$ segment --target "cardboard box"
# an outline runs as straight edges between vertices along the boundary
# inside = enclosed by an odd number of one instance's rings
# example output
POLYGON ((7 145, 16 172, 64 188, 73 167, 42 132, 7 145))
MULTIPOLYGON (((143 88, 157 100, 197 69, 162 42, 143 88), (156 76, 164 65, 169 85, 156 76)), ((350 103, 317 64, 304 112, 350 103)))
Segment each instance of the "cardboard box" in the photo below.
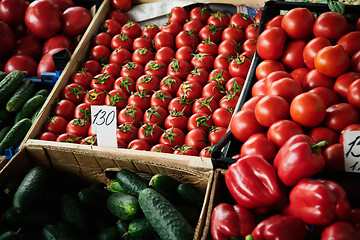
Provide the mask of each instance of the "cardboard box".
POLYGON ((39 165, 56 172, 60 172, 65 179, 78 179, 88 181, 99 181, 107 184, 111 181, 106 174, 110 171, 116 172, 121 169, 127 169, 132 171, 150 176, 159 173, 166 174, 175 178, 183 183, 190 183, 203 192, 205 197, 195 232, 194 239, 200 239, 201 234, 205 223, 205 217, 213 175, 213 171, 200 171, 195 169, 170 165, 166 163, 150 161, 143 159, 129 160, 120 155, 104 154, 102 152, 87 150, 77 150, 70 148, 54 146, 42 146, 29 144, 25 144, 23 149, 15 155, 13 159, 0 171, 0 184, 4 183, 9 179, 19 176, 23 176, 31 167, 39 165))

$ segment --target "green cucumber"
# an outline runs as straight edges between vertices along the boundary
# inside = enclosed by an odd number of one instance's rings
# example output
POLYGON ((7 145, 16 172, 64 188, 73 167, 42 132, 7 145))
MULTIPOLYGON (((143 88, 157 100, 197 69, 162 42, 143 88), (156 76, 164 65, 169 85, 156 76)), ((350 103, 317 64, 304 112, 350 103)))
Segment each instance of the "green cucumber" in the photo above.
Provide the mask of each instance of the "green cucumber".
POLYGON ((113 180, 110 184, 109 186, 109 190, 112 192, 119 192, 126 193, 126 192, 123 188, 119 183, 117 180, 113 180))
POLYGON ((16 178, 11 180, 10 180, 6 182, 3 188, 3 192, 8 198, 12 198, 17 190, 21 182, 22 181, 18 178, 16 178))
POLYGON ((25 118, 32 118, 33 114, 40 108, 41 108, 44 103, 46 99, 44 96, 40 95, 35 95, 37 96, 34 96, 25 102, 23 106, 21 108, 17 113, 15 117, 15 123, 16 123, 25 118))
POLYGON ((0 240, 18 240, 22 239, 19 234, 20 233, 12 231, 8 231, 3 233, 0 235, 0 240))
POLYGON ((152 188, 147 188, 142 191, 139 195, 139 204, 145 216, 150 223, 161 239, 172 240, 188 240, 193 239, 194 234, 194 230, 189 223, 180 212, 176 209, 174 205, 156 190, 152 188))
POLYGON ((118 231, 116 226, 108 226, 99 231, 96 238, 98 240, 115 240, 122 239, 120 233, 118 231))
POLYGON ((116 179, 124 190, 129 194, 138 197, 139 193, 144 189, 148 187, 147 181, 146 181, 138 175, 135 173, 129 170, 125 169, 122 169, 118 171, 116 175, 116 179))
POLYGON ((181 199, 183 203, 198 207, 202 207, 204 199, 204 194, 198 189, 192 185, 188 183, 181 183, 177 188, 177 192, 181 199))
POLYGON ((42 197, 46 187, 47 179, 47 173, 45 169, 39 166, 35 166, 25 176, 19 186, 13 197, 13 206, 21 212, 25 212, 30 208, 42 197))
POLYGON ((180 206, 176 206, 176 208, 184 217, 191 225, 192 226, 195 228, 199 220, 200 215, 201 211, 199 208, 193 206, 183 205, 178 205, 180 206))
POLYGON ((24 118, 11 127, 9 131, 0 143, 0 155, 4 155, 5 149, 11 148, 9 147, 17 148, 18 146, 24 138, 29 130, 32 124, 31 120, 27 118, 24 118))
POLYGON ((77 235, 72 230, 71 231, 67 225, 66 227, 64 223, 57 223, 55 224, 48 224, 44 226, 43 227, 41 230, 41 234, 43 239, 46 240, 77 240, 80 238, 74 237, 77 235))
POLYGON ((40 112, 41 108, 42 110, 42 106, 43 105, 39 106, 33 114, 32 113, 31 121, 34 123, 37 117, 40 112))
POLYGON ((7 126, 3 127, 0 131, 0 142, 3 140, 6 135, 10 130, 12 126, 7 126))
POLYGON ((87 187, 80 190, 77 195, 80 202, 87 208, 92 211, 100 212, 104 213, 107 209, 107 198, 109 197, 109 193, 104 190, 99 190, 101 189, 91 187, 87 187))
POLYGON ((7 73, 2 71, 0 71, 0 83, 7 75, 7 73))
POLYGON ((46 89, 41 89, 37 91, 34 95, 34 96, 41 95, 45 97, 45 98, 48 97, 49 93, 50 92, 46 89))
POLYGON ((165 197, 170 200, 174 200, 178 199, 177 190, 178 185, 179 187, 180 182, 172 177, 169 176, 164 174, 159 173, 152 176, 150 180, 149 185, 158 191, 165 197))
POLYGON ((11 97, 8 101, 6 105, 6 110, 9 112, 17 112, 32 95, 33 95, 35 87, 35 83, 31 80, 24 80, 22 84, 11 97))
POLYGON ((129 194, 121 193, 112 193, 107 200, 107 206, 109 211, 115 216, 121 219, 126 220, 132 220, 136 218, 140 215, 141 211, 140 207, 139 206, 138 199, 134 196, 129 194))
POLYGON ((10 113, 5 109, 0 109, 0 127, 3 124, 9 124, 9 123, 11 120, 12 114, 10 113))
POLYGON ((7 75, 0 83, 0 103, 3 103, 7 101, 15 92, 20 86, 22 83, 23 78, 24 76, 23 72, 19 71, 20 70, 15 70, 7 75))
POLYGON ((142 218, 135 219, 129 223, 128 230, 123 236, 126 240, 129 235, 133 237, 149 237, 154 235, 155 233, 154 229, 153 228, 145 217, 140 217, 142 218))
POLYGON ((82 206, 80 202, 75 196, 68 194, 62 194, 60 197, 61 206, 60 209, 61 217, 63 221, 69 223, 74 226, 78 229, 83 231, 85 233, 88 229, 88 223, 84 208, 82 206))
POLYGON ((34 227, 52 223, 56 222, 57 220, 55 216, 52 212, 47 209, 36 209, 38 208, 31 209, 27 212, 21 215, 15 207, 9 207, 11 208, 7 209, 4 216, 6 221, 11 224, 17 226, 34 227))
POLYGON ((128 230, 128 227, 130 222, 126 220, 120 219, 116 222, 116 226, 117 230, 122 237, 128 230))

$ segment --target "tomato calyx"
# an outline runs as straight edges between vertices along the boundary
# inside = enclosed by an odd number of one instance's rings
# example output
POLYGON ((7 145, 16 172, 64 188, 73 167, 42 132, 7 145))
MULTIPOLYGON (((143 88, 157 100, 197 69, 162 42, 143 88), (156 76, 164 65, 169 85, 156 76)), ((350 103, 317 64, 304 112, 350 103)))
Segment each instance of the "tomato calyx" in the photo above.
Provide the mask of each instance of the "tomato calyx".
POLYGON ((92 78, 96 80, 95 84, 105 84, 106 80, 110 78, 108 77, 112 76, 107 74, 107 73, 105 73, 100 76, 102 77, 96 78, 92 78))
POLYGON ((123 32, 122 32, 116 36, 116 38, 122 40, 120 41, 124 41, 128 39, 129 39, 129 37, 127 33, 123 32))
POLYGON ((153 115, 157 116, 161 121, 161 116, 158 112, 158 110, 160 106, 156 107, 151 107, 145 111, 149 114, 149 118, 150 120, 153 115))
POLYGON ((175 151, 175 150, 180 152, 183 153, 184 153, 190 149, 194 148, 194 146, 191 146, 184 144, 180 146, 178 146, 172 149, 175 151))
POLYGON ((157 63, 153 61, 150 62, 150 66, 146 71, 154 70, 158 70, 163 67, 165 67, 164 65, 157 63))
POLYGON ((225 87, 220 83, 216 84, 218 85, 213 86, 212 90, 213 92, 215 88, 216 89, 221 93, 226 93, 225 87))
POLYGON ((129 21, 123 26, 127 29, 135 25, 135 23, 134 22, 130 20, 131 21, 129 21))
POLYGON ((66 134, 66 139, 62 140, 60 140, 60 142, 73 143, 80 139, 81 139, 81 137, 77 137, 73 138, 70 137, 69 133, 66 134))
POLYGON ((137 86, 143 83, 147 83, 151 82, 152 78, 152 75, 148 74, 149 75, 144 76, 141 81, 137 84, 137 86))
POLYGON ((150 51, 146 48, 138 48, 138 52, 140 55, 144 55, 148 52, 150 51))
POLYGON ((165 91, 160 92, 156 91, 154 91, 155 95, 156 100, 157 99, 161 99, 159 100, 165 101, 166 98, 171 98, 170 96, 166 95, 165 96, 165 91))
POLYGON ((72 94, 74 94, 75 95, 78 100, 79 98, 79 96, 84 93, 81 89, 81 86, 78 86, 74 88, 70 86, 67 87, 72 91, 67 92, 65 95, 72 94))
POLYGON ((169 111, 170 116, 175 117, 180 117, 184 115, 184 112, 185 108, 184 108, 180 111, 176 110, 178 109, 173 109, 169 111))
POLYGON ((85 119, 89 121, 91 114, 89 109, 88 108, 82 109, 84 108, 79 108, 80 113, 82 114, 80 118, 85 119))
POLYGON ((203 44, 209 44, 211 46, 215 45, 215 43, 211 41, 210 37, 207 38, 202 41, 203 44))
POLYGON ((108 29, 108 23, 104 23, 100 28, 101 33, 102 32, 106 32, 108 29))
POLYGON ((180 65, 178 60, 176 59, 175 58, 172 62, 172 64, 170 68, 172 70, 176 72, 179 72, 180 68, 180 65))
POLYGON ((83 139, 82 142, 83 142, 87 145, 94 145, 95 144, 97 140, 97 136, 95 135, 92 136, 88 139, 83 139))
POLYGON ((234 91, 232 92, 236 95, 237 93, 241 93, 244 83, 240 84, 238 84, 236 80, 235 82, 234 80, 232 88, 229 89, 229 93, 230 91, 234 91))
POLYGON ((144 98, 149 97, 151 96, 146 94, 146 89, 143 89, 141 90, 137 92, 133 93, 133 95, 135 95, 143 99, 144 98))
POLYGON ((73 123, 72 121, 72 125, 79 126, 86 126, 88 123, 89 122, 84 119, 78 118, 76 119, 74 119, 73 123))
POLYGON ((196 37, 196 35, 194 33, 194 29, 189 30, 191 31, 186 30, 184 31, 187 35, 192 37, 196 37))
POLYGON ((214 73, 215 76, 210 79, 209 82, 211 81, 215 81, 220 85, 222 85, 221 82, 222 81, 226 82, 226 79, 222 76, 223 74, 223 70, 222 68, 218 74, 215 70, 214 73))
POLYGON ((211 54, 203 53, 196 53, 198 54, 193 54, 193 56, 194 56, 196 60, 201 60, 199 61, 203 62, 203 58, 206 56, 209 56, 211 54))
POLYGON ((127 91, 128 93, 129 91, 129 86, 133 84, 131 83, 133 82, 129 81, 129 76, 128 74, 124 80, 123 78, 120 84, 119 83, 119 88, 125 87, 127 91))
POLYGON ((223 13, 219 11, 216 12, 211 14, 213 16, 215 17, 213 18, 220 19, 218 20, 222 21, 222 17, 224 17, 224 13, 223 13))
POLYGON ((125 98, 121 97, 119 93, 117 93, 114 95, 112 95, 108 93, 106 93, 110 98, 110 105, 112 106, 116 105, 116 103, 120 102, 125 100, 125 98))
POLYGON ((221 28, 215 25, 210 23, 211 24, 207 24, 209 25, 209 31, 212 33, 210 34, 214 34, 221 29, 221 28))
POLYGON ((207 122, 211 117, 211 115, 207 117, 205 116, 201 116, 196 118, 197 127, 201 127, 203 126, 211 128, 209 127, 212 127, 208 125, 207 122))
POLYGON ((158 150, 158 146, 154 146, 155 153, 156 152, 162 152, 162 151, 164 147, 164 145, 162 145, 158 150))
POLYGON ((129 132, 134 133, 134 132, 131 128, 132 125, 135 120, 133 120, 130 124, 128 123, 124 123, 118 126, 117 129, 122 132, 124 133, 129 132))
POLYGON ((87 95, 88 95, 88 99, 92 101, 96 100, 99 95, 105 93, 103 92, 99 92, 99 94, 95 88, 93 92, 86 91, 87 95))
POLYGON ((163 86, 168 85, 170 90, 171 90, 171 85, 174 83, 176 83, 176 80, 174 79, 169 75, 168 74, 168 78, 164 79, 164 83, 160 85, 163 86))
POLYGON ((166 135, 162 138, 167 139, 168 139, 170 143, 172 142, 176 142, 174 138, 176 136, 180 136, 180 134, 173 133, 173 127, 164 132, 165 134, 166 135))
POLYGON ((134 108, 136 104, 130 106, 128 105, 127 104, 126 109, 124 114, 129 116, 133 118, 134 120, 135 118, 135 113, 138 111, 134 109, 134 108))
POLYGON ((192 75, 196 75, 201 76, 201 73, 197 67, 195 65, 194 69, 189 73, 192 75))
POLYGON ((196 10, 196 13, 200 13, 203 18, 204 14, 208 12, 208 9, 207 8, 202 6, 202 8, 201 6, 197 12, 196 10))
POLYGON ((85 76, 87 75, 85 73, 88 71, 84 68, 81 68, 83 69, 76 71, 79 73, 83 74, 85 76))
POLYGON ((188 105, 192 103, 192 101, 187 99, 186 95, 182 95, 179 99, 176 100, 181 104, 188 105))
POLYGON ((153 136, 154 129, 157 124, 158 123, 156 123, 152 125, 151 125, 148 123, 143 123, 145 124, 141 127, 145 130, 145 137, 150 136, 148 135, 153 136))
POLYGON ((201 103, 196 110, 197 111, 202 107, 207 107, 211 112, 212 110, 210 106, 211 101, 213 100, 214 96, 211 97, 208 97, 203 100, 199 99, 197 101, 201 103))
POLYGON ((122 67, 125 68, 127 70, 131 70, 135 68, 136 66, 137 65, 133 62, 128 62, 122 67))
POLYGON ((309 144, 311 148, 312 153, 317 154, 315 155, 320 155, 319 151, 317 150, 323 147, 329 143, 326 141, 321 141, 315 144, 316 145, 311 145, 309 144))
POLYGON ((234 113, 234 109, 227 107, 226 106, 226 110, 230 113, 233 114, 234 113))
POLYGON ((190 82, 188 83, 184 82, 181 87, 181 89, 184 93, 185 96, 187 92, 192 90, 191 85, 192 87, 192 83, 190 82))
POLYGON ((147 30, 153 29, 159 26, 156 25, 154 24, 147 24, 145 27, 146 31, 147 30))

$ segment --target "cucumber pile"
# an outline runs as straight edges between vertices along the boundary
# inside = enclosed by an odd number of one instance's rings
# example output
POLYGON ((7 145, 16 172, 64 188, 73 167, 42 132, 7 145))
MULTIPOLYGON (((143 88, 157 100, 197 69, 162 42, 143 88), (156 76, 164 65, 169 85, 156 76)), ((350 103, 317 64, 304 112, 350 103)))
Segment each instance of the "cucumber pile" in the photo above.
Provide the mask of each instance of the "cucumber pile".
POLYGON ((40 166, 34 166, 23 177, 10 180, 2 186, 0 194, 0 240, 11 239, 93 240, 117 240, 121 239, 132 240, 166 240, 188 240, 193 239, 194 231, 198 221, 203 198, 202 192, 190 184, 184 184, 164 174, 157 174, 152 176, 151 183, 133 172, 125 169, 120 170, 113 181, 108 186, 99 182, 86 182, 82 180, 64 177, 62 173, 53 172, 40 166), (160 193, 158 189, 175 195, 170 201, 160 193), (191 201, 187 200, 191 192, 191 201), (193 200, 201 198, 201 202, 193 200), (170 183, 179 183, 174 185, 170 183))
POLYGON ((24 80, 24 74, 20 71, 16 70, 8 74, 0 71, 0 155, 3 155, 5 150, 11 147, 16 148, 21 142, 30 128, 32 123, 35 119, 40 109, 44 103, 49 93, 48 89, 37 89, 37 87, 33 81, 28 79, 24 80))

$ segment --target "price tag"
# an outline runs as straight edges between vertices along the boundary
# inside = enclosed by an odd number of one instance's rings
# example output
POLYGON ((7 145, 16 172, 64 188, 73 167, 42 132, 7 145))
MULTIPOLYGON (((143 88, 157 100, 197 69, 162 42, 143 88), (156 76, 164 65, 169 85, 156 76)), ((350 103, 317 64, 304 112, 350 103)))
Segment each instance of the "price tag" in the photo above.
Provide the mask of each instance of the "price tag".
POLYGON ((348 172, 356 172, 360 173, 360 131, 344 131, 343 134, 344 140, 343 144, 345 161, 345 171, 348 172))
POLYGON ((111 147, 117 148, 116 129, 117 123, 116 110, 116 106, 96 105, 91 105, 91 117, 92 129, 93 133, 97 134, 97 142, 98 146, 102 146, 111 147))

